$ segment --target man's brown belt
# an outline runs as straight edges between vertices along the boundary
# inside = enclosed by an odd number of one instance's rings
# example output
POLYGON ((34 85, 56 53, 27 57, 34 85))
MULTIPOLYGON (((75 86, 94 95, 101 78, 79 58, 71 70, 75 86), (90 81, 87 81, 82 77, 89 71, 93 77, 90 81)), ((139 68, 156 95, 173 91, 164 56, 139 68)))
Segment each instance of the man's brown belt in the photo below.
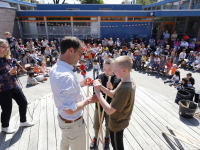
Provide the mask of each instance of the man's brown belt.
POLYGON ((66 123, 71 123, 77 121, 83 117, 81 116, 75 120, 74 121, 70 120, 67 120, 61 117, 61 115, 58 116, 66 123))

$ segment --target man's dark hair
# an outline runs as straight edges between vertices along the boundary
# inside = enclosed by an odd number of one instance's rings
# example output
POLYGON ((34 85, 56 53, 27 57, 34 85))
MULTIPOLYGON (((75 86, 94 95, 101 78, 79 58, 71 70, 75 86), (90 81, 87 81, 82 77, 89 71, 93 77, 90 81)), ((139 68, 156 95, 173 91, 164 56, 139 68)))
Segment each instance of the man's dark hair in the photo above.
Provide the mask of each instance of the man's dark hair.
POLYGON ((76 52, 78 48, 79 48, 82 43, 78 38, 70 36, 66 36, 68 37, 64 37, 64 38, 61 42, 60 46, 61 50, 61 54, 64 54, 69 48, 73 48, 75 52, 76 52))

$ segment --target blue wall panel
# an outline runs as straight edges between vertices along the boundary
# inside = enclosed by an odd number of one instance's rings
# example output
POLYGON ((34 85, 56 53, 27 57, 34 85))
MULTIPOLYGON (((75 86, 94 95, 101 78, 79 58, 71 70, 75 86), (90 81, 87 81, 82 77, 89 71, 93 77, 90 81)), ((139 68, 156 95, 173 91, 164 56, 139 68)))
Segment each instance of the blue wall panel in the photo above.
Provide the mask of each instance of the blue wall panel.
POLYGON ((103 4, 104 5, 100 4, 37 4, 37 10, 67 10, 67 8, 79 8, 81 10, 99 10, 99 8, 108 8, 114 10, 142 10, 142 6, 141 4, 131 5, 130 4, 128 5, 111 4, 105 4, 107 5, 103 4))
POLYGON ((116 38, 120 38, 120 41, 123 37, 127 43, 127 41, 128 41, 136 35, 138 36, 138 38, 142 37, 146 37, 146 38, 148 41, 151 35, 152 23, 146 22, 101 22, 101 39, 106 38, 110 38, 111 36, 114 40, 115 42, 116 38))

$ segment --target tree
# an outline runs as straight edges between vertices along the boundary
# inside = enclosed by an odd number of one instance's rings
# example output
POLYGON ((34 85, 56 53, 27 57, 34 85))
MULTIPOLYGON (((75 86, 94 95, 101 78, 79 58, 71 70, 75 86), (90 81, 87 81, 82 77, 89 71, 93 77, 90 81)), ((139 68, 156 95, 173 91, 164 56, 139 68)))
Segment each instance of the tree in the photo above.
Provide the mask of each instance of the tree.
POLYGON ((129 0, 123 0, 121 4, 129 4, 129 0))
POLYGON ((104 4, 103 0, 77 0, 81 2, 81 4, 104 4))
MULTIPOLYGON (((54 5, 55 4, 59 4, 60 0, 53 0, 54 5)), ((63 0, 62 4, 66 3, 65 2, 65 0, 63 0)))
POLYGON ((150 1, 151 0, 137 0, 136 4, 142 4, 143 6, 148 5, 152 3, 155 3, 150 1))

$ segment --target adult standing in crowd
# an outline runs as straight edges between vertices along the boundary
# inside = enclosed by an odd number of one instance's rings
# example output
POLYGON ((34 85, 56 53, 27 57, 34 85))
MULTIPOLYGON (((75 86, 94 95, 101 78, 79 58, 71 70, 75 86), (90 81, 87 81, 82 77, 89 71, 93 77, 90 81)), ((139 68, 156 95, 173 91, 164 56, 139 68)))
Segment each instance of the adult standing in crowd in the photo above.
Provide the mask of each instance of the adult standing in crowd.
POLYGON ((156 36, 156 40, 161 39, 163 33, 161 29, 161 27, 159 27, 159 29, 157 31, 156 36))
POLYGON ((50 81, 54 98, 55 104, 58 110, 58 122, 62 132, 61 150, 69 150, 69 146, 73 150, 86 150, 86 145, 85 124, 83 118, 83 108, 90 103, 94 103, 98 101, 96 95, 91 96, 85 99, 83 97, 81 90, 81 86, 86 86, 91 83, 92 79, 88 77, 83 80, 79 82, 76 76, 73 71, 73 65, 76 65, 79 60, 80 60, 83 53, 83 44, 80 40, 75 37, 65 37, 61 42, 60 46, 61 48, 61 53, 60 58, 50 71, 50 81), (89 79, 89 84, 88 82, 89 79))
POLYGON ((169 35, 168 30, 167 30, 163 33, 164 37, 164 43, 165 41, 167 45, 168 44, 170 36, 170 33, 169 35))
POLYGON ((17 56, 17 52, 18 52, 17 48, 18 44, 17 40, 13 37, 12 37, 10 32, 5 32, 5 34, 7 38, 6 39, 10 47, 11 54, 12 54, 15 59, 17 56))
POLYGON ((113 41, 111 37, 110 39, 107 43, 109 48, 109 52, 112 54, 114 42, 113 41))
POLYGON ((171 48, 174 48, 174 41, 176 41, 178 35, 177 34, 175 30, 174 32, 171 36, 171 48))
POLYGON ((49 43, 49 42, 46 38, 45 36, 44 36, 42 41, 40 42, 42 43, 41 52, 43 54, 46 47, 49 43))
POLYGON ((33 122, 29 122, 26 120, 27 102, 26 98, 20 87, 18 86, 15 75, 17 74, 17 67, 12 67, 9 60, 10 58, 10 51, 8 42, 6 40, 0 39, 0 103, 2 111, 1 115, 2 131, 9 134, 13 133, 16 131, 13 129, 9 128, 9 123, 11 115, 12 109, 12 99, 14 99, 18 105, 19 106, 20 122, 20 126, 33 126, 34 124, 33 122))

